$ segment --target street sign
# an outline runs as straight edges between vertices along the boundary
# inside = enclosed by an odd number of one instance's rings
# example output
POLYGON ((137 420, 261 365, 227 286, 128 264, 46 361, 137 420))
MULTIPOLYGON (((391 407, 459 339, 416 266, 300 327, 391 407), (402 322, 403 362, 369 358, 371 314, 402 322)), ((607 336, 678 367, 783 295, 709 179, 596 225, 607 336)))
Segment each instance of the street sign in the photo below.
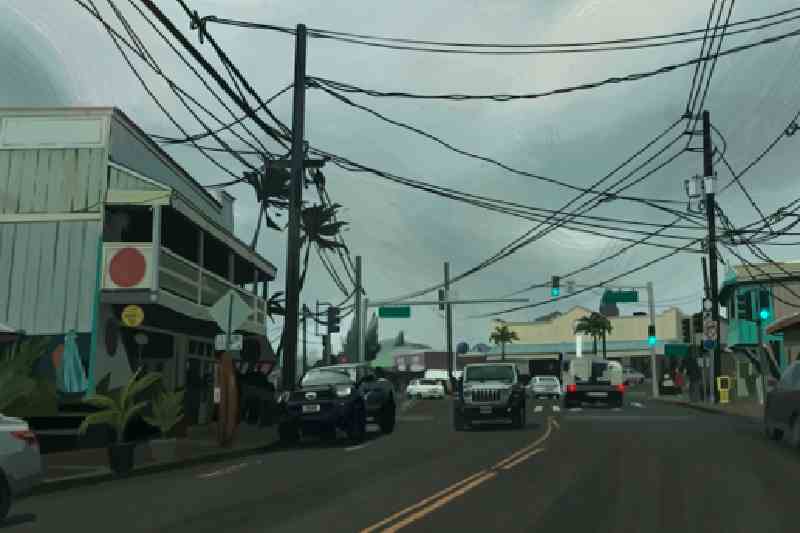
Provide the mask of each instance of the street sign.
POLYGON ((124 324, 129 327, 137 327, 142 324, 144 317, 144 313, 141 307, 137 305, 128 305, 123 310, 121 314, 121 319, 124 324))
POLYGON ((715 348, 715 344, 716 344, 714 340, 707 339, 703 341, 703 348, 706 350, 711 350, 715 348))
POLYGON ((617 290, 619 291, 606 290, 603 295, 602 300, 603 303, 635 303, 639 301, 638 291, 634 290, 617 290))
POLYGON ((231 289, 226 295, 218 300, 208 311, 225 334, 236 330, 245 322, 252 313, 252 309, 241 297, 238 292, 231 289))
POLYGON ((706 311, 711 312, 713 305, 711 300, 709 299, 704 299, 703 302, 703 309, 706 311))
MULTIPOLYGON (((230 334, 230 343, 229 350, 237 351, 241 351, 243 348, 243 335, 239 334, 230 334)), ((215 337, 215 349, 218 351, 222 351, 226 350, 226 343, 227 337, 224 333, 215 337)))
POLYGON ((379 318, 410 318, 410 306, 380 306, 379 309, 379 318))
POLYGON ((703 336, 704 340, 709 340, 716 341, 717 337, 717 325, 714 321, 704 322, 704 334, 703 336))

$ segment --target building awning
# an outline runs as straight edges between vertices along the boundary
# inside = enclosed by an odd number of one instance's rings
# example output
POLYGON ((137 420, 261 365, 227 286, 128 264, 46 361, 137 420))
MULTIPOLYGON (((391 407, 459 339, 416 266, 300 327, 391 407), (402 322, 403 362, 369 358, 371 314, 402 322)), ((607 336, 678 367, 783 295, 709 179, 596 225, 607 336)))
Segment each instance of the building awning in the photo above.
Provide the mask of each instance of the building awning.
POLYGON ((800 313, 795 313, 795 314, 780 318, 769 325, 766 329, 767 334, 773 335, 771 334, 781 333, 787 329, 800 325, 800 313))

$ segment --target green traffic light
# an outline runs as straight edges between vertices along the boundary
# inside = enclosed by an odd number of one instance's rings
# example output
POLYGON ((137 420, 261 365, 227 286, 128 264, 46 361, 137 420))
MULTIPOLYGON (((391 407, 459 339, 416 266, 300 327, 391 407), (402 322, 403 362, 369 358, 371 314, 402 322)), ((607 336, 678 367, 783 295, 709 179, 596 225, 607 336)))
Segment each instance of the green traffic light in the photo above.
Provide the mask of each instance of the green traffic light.
POLYGON ((558 297, 560 293, 560 290, 561 289, 553 287, 555 288, 551 288, 551 296, 556 297, 558 297))
POLYGON ((649 336, 648 339, 648 343, 650 346, 654 346, 655 345, 657 341, 655 336, 649 336))
POLYGON ((761 309, 759 315, 762 320, 766 320, 769 319, 770 315, 770 311, 767 309, 761 309))

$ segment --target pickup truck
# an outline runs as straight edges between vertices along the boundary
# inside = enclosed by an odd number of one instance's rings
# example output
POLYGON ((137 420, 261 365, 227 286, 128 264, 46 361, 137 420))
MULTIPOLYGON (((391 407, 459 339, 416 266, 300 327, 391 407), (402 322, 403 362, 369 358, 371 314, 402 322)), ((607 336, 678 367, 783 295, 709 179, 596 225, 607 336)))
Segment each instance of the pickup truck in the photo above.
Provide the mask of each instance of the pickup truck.
POLYGON ((526 392, 520 381, 516 365, 507 363, 484 363, 480 364, 469 364, 464 367, 462 378, 459 379, 459 388, 457 397, 454 402, 453 413, 454 429, 459 432, 472 426, 472 422, 488 420, 510 420, 515 428, 524 428, 526 421, 526 392))
POLYGON ((583 402, 604 402, 616 407, 622 407, 625 389, 622 367, 618 362, 588 357, 582 357, 563 362, 563 383, 564 387, 563 401, 566 408, 577 407, 583 402))

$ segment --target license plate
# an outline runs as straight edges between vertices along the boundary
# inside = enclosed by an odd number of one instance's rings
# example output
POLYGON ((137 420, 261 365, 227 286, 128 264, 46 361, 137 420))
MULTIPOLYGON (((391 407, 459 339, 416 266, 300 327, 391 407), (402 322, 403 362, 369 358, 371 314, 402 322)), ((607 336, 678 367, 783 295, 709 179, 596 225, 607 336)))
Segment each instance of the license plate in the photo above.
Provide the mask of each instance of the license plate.
POLYGON ((302 412, 305 413, 315 413, 320 411, 320 405, 316 404, 311 404, 313 405, 303 405, 302 408, 302 412))
POLYGON ((489 414, 492 412, 492 408, 489 406, 481 406, 480 409, 480 413, 483 414, 489 414))
POLYGON ((605 392, 590 392, 586 394, 591 397, 607 397, 607 393, 605 392))

